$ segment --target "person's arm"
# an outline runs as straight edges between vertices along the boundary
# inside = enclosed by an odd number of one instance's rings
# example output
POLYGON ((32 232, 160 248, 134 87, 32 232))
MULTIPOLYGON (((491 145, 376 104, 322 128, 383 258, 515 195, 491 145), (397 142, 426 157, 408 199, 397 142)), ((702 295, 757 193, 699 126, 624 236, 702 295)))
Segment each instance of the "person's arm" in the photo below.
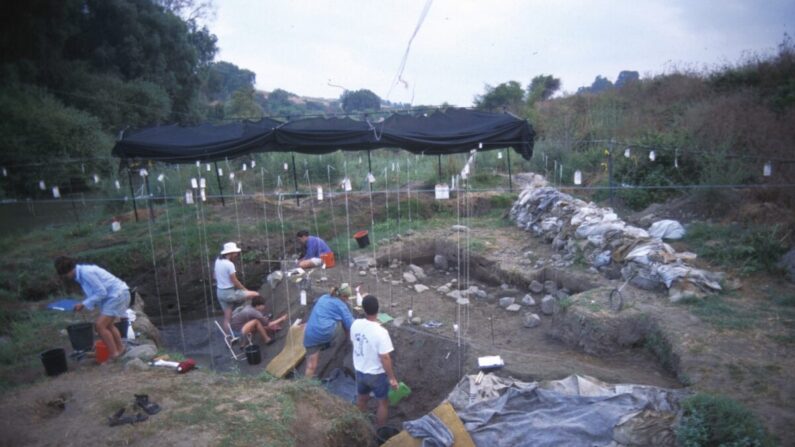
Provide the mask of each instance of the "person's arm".
POLYGON ((230 280, 233 284, 236 290, 237 289, 244 290, 244 291, 248 291, 248 289, 237 279, 236 274, 237 273, 233 272, 231 273, 230 274, 230 280))
MULTIPOLYGON (((107 296, 107 291, 98 276, 86 272, 82 272, 80 285, 87 297, 81 303, 83 307, 93 310, 98 302, 107 296)), ((75 309, 79 311, 81 309, 75 309)))
POLYGON ((392 366, 391 357, 389 352, 385 354, 379 354, 381 361, 383 367, 389 379, 390 385, 393 389, 398 389, 398 382, 394 373, 392 366))

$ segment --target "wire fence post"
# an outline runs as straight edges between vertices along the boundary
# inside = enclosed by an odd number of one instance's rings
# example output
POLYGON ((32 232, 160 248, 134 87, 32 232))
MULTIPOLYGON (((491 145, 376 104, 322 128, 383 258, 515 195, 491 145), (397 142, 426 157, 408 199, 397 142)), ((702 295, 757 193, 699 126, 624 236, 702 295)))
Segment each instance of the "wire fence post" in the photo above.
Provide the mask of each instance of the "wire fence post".
POLYGON ((614 194, 613 171, 613 153, 614 143, 612 138, 608 144, 608 167, 609 189, 609 202, 611 207, 615 206, 614 205, 614 194))
POLYGON ((128 174, 130 191, 133 204, 135 218, 136 222, 139 222, 139 218, 138 214, 135 194, 133 186, 133 179, 131 171, 131 169, 128 165, 128 174))
POLYGON ((513 193, 512 178, 511 160, 510 153, 510 148, 506 149, 507 158, 507 162, 509 179, 509 191, 513 193))
POLYGON ((217 182, 219 189, 219 193, 221 198, 222 204, 222 206, 225 206, 225 202, 222 185, 218 166, 217 161, 214 162, 214 163, 217 182))

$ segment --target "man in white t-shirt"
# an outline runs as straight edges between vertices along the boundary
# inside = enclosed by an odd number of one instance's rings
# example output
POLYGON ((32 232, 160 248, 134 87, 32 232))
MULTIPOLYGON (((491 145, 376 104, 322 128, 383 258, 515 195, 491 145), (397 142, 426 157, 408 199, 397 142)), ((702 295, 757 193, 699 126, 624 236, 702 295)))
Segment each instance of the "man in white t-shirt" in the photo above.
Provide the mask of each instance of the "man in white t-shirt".
POLYGON ((386 424, 388 413, 388 394, 389 388, 397 389, 398 383, 392 367, 390 354, 394 349, 388 332, 377 320, 379 306, 377 298, 371 295, 363 297, 362 306, 366 315, 366 319, 356 319, 350 327, 350 338, 353 344, 353 362, 356 373, 357 395, 357 406, 362 412, 366 412, 371 391, 378 401, 376 416, 376 423, 379 428, 386 424))
POLYGON ((260 295, 258 292, 248 290, 236 277, 236 268, 233 261, 239 257, 241 250, 234 242, 229 242, 224 245, 219 257, 215 260, 214 271, 217 288, 217 297, 220 305, 224 313, 224 322, 223 327, 225 331, 231 331, 230 324, 233 309, 235 306, 260 295))

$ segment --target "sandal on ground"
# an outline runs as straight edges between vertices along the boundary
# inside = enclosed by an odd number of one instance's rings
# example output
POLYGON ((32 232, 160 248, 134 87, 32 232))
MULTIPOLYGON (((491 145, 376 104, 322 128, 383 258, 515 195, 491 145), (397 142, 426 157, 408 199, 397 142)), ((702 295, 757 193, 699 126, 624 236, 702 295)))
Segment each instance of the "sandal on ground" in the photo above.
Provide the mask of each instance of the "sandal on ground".
POLYGON ((135 404, 142 409, 149 415, 153 415, 158 413, 161 409, 158 403, 150 402, 148 395, 144 394, 139 395, 137 393, 135 396, 135 404))

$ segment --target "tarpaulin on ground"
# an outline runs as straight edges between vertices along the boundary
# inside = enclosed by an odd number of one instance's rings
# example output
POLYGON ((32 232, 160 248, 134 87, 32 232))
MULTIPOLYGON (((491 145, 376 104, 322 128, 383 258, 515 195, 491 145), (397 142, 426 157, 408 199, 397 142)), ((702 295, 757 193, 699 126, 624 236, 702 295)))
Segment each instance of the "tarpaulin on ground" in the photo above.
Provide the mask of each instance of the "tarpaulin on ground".
POLYGON ((149 160, 177 163, 184 163, 232 158, 255 152, 294 152, 314 154, 330 153, 339 150, 353 151, 383 148, 399 148, 414 153, 431 155, 461 153, 482 147, 482 150, 512 147, 525 159, 531 159, 535 133, 527 121, 509 114, 450 108, 423 115, 413 115, 396 113, 384 119, 366 118, 362 120, 347 118, 308 118, 282 122, 267 118, 254 122, 231 123, 217 126, 206 124, 190 127, 172 125, 154 127, 124 132, 111 153, 123 160, 149 160))
POLYGON ((637 445, 675 446, 673 426, 683 392, 650 386, 632 385, 611 385, 589 377, 573 375, 563 380, 527 383, 501 378, 489 373, 478 384, 474 375, 464 377, 448 397, 476 445, 481 446, 507 445, 516 446, 546 446, 579 445, 598 446, 637 445))

